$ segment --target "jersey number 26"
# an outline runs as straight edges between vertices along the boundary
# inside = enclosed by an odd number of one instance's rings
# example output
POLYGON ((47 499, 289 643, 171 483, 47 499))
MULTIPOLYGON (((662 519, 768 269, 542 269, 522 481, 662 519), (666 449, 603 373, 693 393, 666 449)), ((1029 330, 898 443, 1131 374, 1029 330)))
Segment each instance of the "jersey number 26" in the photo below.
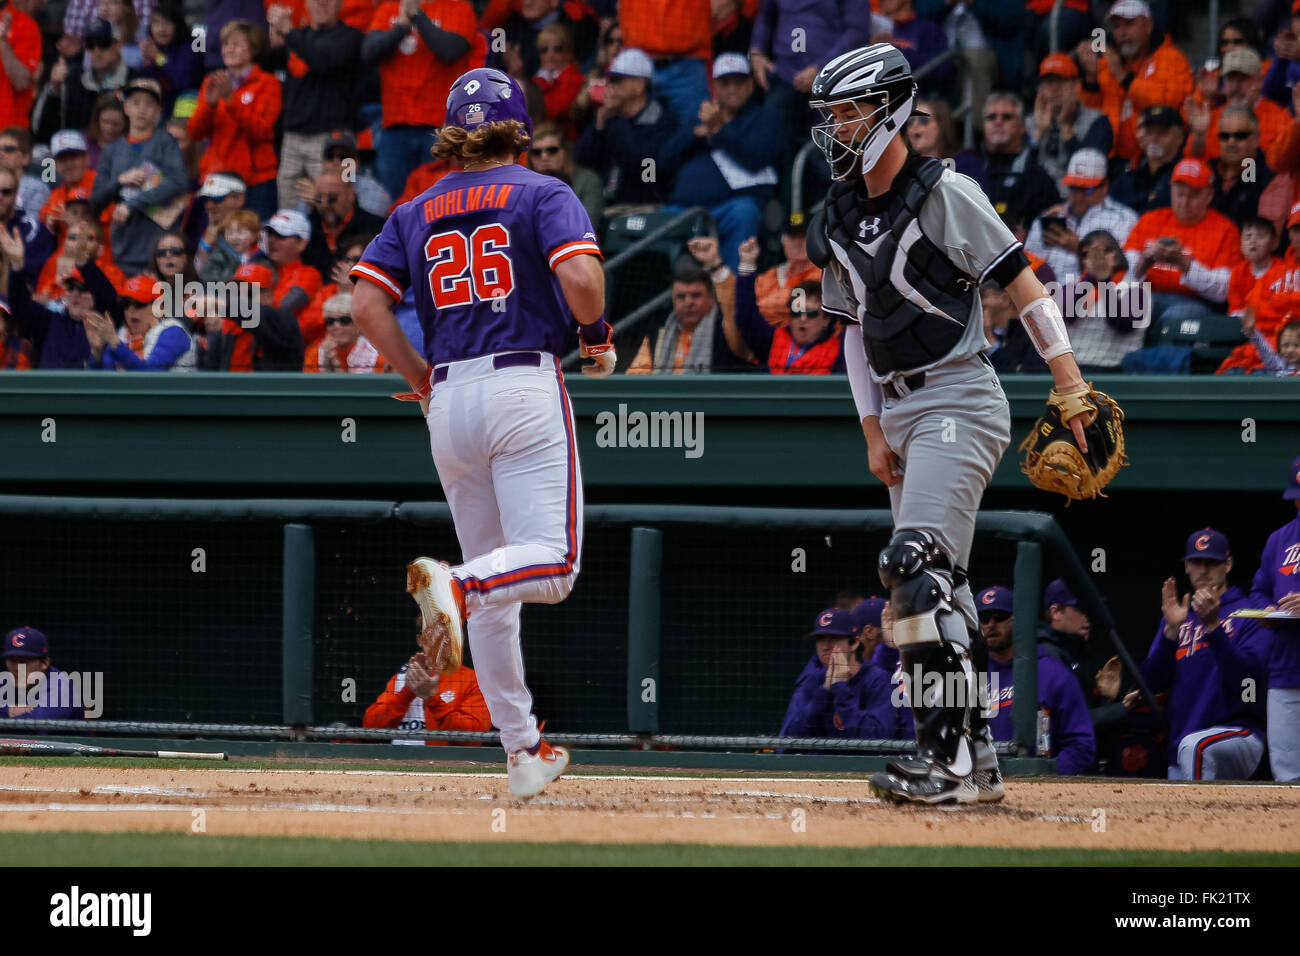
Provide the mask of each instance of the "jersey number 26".
POLYGON ((495 223, 480 226, 468 237, 456 230, 433 235, 426 242, 424 249, 426 260, 432 263, 428 279, 434 305, 438 309, 470 305, 475 297, 480 301, 504 300, 513 290, 513 274, 508 252, 510 235, 504 226, 495 223))

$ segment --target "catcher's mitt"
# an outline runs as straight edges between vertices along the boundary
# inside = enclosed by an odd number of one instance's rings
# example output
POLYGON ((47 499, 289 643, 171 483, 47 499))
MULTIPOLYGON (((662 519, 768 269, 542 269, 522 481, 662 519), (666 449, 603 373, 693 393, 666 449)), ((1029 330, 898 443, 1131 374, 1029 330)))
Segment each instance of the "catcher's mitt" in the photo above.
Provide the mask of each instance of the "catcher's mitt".
POLYGON ((1103 490, 1126 462, 1123 428, 1124 413, 1117 403, 1106 394, 1093 390, 1090 383, 1065 392, 1051 391, 1045 412, 1019 447, 1025 454, 1021 469, 1038 488, 1063 494, 1067 499, 1078 500, 1103 496, 1103 490), (1090 414, 1084 429, 1087 451, 1081 451, 1067 421, 1082 410, 1090 414))

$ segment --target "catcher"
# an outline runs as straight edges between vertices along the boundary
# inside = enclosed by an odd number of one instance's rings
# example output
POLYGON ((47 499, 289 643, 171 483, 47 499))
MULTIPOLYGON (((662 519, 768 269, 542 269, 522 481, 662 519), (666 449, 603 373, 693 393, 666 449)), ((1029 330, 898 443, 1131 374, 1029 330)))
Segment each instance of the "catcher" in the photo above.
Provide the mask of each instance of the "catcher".
POLYGON ((834 181, 807 234, 810 258, 823 268, 823 308, 846 323, 845 353, 852 390, 868 448, 870 470, 889 487, 895 531, 877 560, 880 579, 889 590, 905 687, 935 686, 926 676, 941 677, 936 697, 911 692, 918 756, 892 761, 870 781, 873 792, 887 799, 928 803, 998 801, 1004 790, 991 738, 977 698, 975 675, 987 671, 987 655, 966 570, 978 507, 986 485, 1010 441, 1009 405, 985 350, 979 284, 990 280, 1005 287, 1054 379, 1046 421, 1053 427, 1032 450, 1032 477, 1067 493, 1086 495, 1100 490, 1122 456, 1121 415, 1114 404, 1082 382, 1059 309, 1036 278, 1022 249, 973 180, 910 150, 902 131, 912 113, 917 89, 906 58, 891 44, 878 43, 840 55, 823 67, 813 83, 811 103, 823 116, 811 135, 830 165, 834 181))

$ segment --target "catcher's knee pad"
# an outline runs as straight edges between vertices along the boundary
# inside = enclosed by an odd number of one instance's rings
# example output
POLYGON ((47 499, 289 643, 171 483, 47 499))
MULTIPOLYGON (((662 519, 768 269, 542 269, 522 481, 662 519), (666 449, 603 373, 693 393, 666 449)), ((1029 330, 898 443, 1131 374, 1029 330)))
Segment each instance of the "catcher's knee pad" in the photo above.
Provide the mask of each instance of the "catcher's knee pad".
POLYGON ((934 644, 945 642, 964 648, 970 646, 970 635, 956 606, 951 563, 942 549, 927 531, 899 530, 879 555, 878 570, 882 583, 891 589, 890 600, 895 617, 894 640, 899 648, 915 644, 934 644))

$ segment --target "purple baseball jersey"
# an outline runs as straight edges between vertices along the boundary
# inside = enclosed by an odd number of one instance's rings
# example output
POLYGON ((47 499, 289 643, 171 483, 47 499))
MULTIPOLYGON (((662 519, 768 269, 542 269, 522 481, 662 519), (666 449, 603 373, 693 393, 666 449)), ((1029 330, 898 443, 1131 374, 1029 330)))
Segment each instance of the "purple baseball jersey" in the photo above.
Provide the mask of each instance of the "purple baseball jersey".
MULTIPOLYGON (((1040 708, 1046 708, 1050 722, 1050 738, 1053 755, 1057 760, 1058 772, 1063 775, 1083 774, 1092 764, 1096 755, 1096 742, 1088 707, 1079 684, 1071 671, 1053 657, 1040 645, 1038 649, 1038 695, 1040 708)), ((990 656, 988 673, 991 693, 993 681, 997 680, 998 710, 989 717, 989 726, 995 741, 1014 740, 1012 713, 1014 699, 1013 673, 1014 657, 1001 664, 990 656)))
POLYGON ((553 270, 564 259, 583 254, 600 255, 594 230, 583 206, 566 183, 517 165, 479 171, 450 173, 421 195, 397 208, 352 271, 353 280, 364 278, 382 287, 399 302, 408 286, 413 286, 416 311, 424 335, 424 356, 432 365, 503 352, 533 350, 562 355, 577 325, 553 270))
POLYGON ((1237 587, 1229 587, 1220 598, 1219 626, 1208 634, 1194 612, 1181 624, 1176 641, 1164 638, 1165 620, 1163 616, 1141 671, 1154 693, 1170 692, 1166 709, 1170 722, 1169 752, 1171 761, 1177 762, 1179 744, 1185 735, 1217 726, 1240 726, 1262 731, 1264 722, 1243 703, 1243 681, 1249 678, 1262 688, 1268 651, 1267 633, 1253 621, 1227 618, 1235 609, 1252 607, 1253 601, 1237 587))
MULTIPOLYGON (((1300 515, 1270 535, 1261 556, 1260 566, 1252 582, 1251 597, 1256 607, 1275 605, 1282 596, 1300 590, 1300 515)), ((1300 621, 1272 621, 1271 650, 1268 660, 1268 682, 1270 688, 1300 688, 1300 621)))

